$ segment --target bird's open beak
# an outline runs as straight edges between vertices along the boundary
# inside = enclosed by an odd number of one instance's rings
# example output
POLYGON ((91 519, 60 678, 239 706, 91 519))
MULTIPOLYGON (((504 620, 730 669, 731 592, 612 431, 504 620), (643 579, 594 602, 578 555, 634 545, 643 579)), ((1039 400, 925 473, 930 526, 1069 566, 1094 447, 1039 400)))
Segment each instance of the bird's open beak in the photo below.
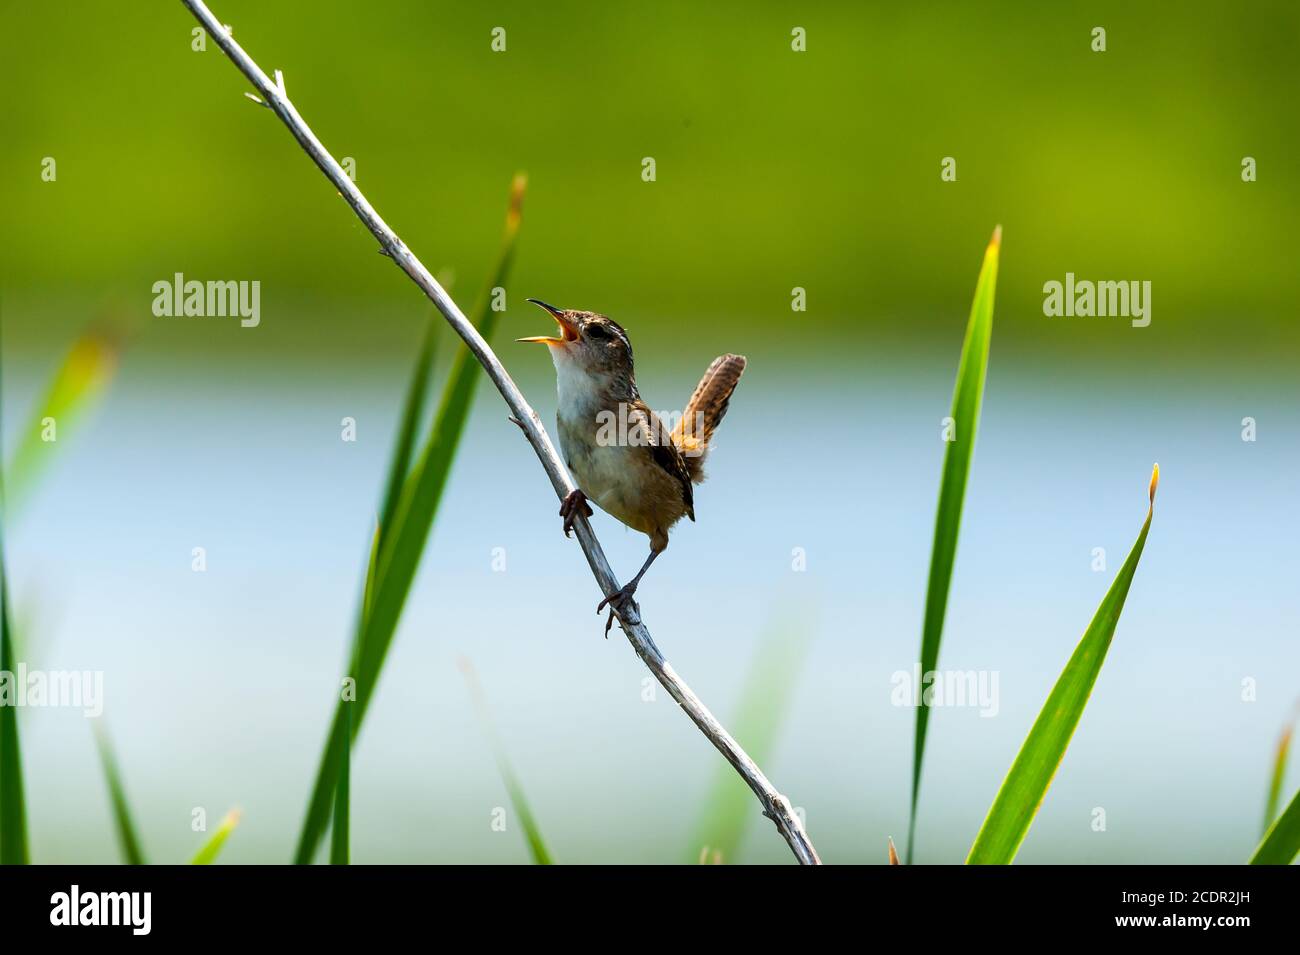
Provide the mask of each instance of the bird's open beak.
POLYGON ((560 327, 560 337, 552 337, 537 336, 517 339, 518 342, 544 343, 550 345, 561 345, 579 340, 578 328, 576 324, 566 317, 564 310, 557 308, 542 301, 529 298, 528 301, 539 306, 549 312, 560 327))

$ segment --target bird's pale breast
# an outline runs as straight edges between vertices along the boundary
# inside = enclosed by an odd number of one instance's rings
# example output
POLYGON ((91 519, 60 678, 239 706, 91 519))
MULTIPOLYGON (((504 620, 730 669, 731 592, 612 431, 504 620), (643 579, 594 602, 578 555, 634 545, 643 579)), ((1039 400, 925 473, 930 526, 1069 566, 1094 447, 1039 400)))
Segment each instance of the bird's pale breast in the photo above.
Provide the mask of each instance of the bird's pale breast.
POLYGON ((568 465, 579 485, 588 498, 623 523, 652 537, 666 536, 667 530, 685 514, 680 482, 656 464, 650 447, 619 443, 602 443, 600 428, 595 414, 566 414, 563 406, 557 421, 561 447, 568 465))

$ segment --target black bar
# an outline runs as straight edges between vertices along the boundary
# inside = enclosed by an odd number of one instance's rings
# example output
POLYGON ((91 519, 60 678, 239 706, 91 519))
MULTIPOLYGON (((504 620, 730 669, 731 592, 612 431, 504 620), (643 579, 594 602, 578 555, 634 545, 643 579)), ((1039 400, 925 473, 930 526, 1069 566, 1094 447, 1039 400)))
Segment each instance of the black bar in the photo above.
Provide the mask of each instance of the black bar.
POLYGON ((604 923, 627 932, 652 931, 651 912, 731 932, 736 915, 759 931, 778 923, 852 928, 860 940, 897 937, 902 940, 971 932, 970 938, 1039 940, 1121 936, 1180 939, 1198 935, 1229 943, 1254 930, 1294 933, 1298 883, 1293 869, 1238 867, 855 867, 828 867, 820 875, 791 866, 784 873, 722 867, 395 867, 99 867, 39 866, 0 870, 0 931, 7 942, 34 936, 114 937, 131 943, 140 938, 208 944, 278 938, 327 942, 403 935, 433 941, 464 934, 469 945, 516 931, 537 942, 588 934, 604 923), (118 925, 51 924, 69 920, 74 884, 82 913, 118 914, 118 925), (144 929, 144 893, 148 893, 148 933, 144 929), (99 893, 142 893, 129 899, 99 893), (726 919, 717 907, 725 898, 726 919))

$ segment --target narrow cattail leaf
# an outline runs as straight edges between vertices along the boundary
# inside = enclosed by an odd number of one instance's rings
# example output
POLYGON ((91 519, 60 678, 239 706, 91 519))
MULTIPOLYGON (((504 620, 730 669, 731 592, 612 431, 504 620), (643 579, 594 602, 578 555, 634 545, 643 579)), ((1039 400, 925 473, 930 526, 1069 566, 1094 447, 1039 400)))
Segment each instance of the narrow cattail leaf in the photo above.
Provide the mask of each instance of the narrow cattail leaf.
POLYGON ((552 860, 522 787, 507 758, 504 746, 495 730, 485 696, 473 665, 467 658, 461 657, 457 662, 469 689, 476 713, 493 750, 500 774, 509 798, 524 831, 530 853, 535 864, 550 865, 552 860))
POLYGON ((1038 811, 1081 718, 1108 651, 1135 574, 1150 528, 1160 468, 1154 467, 1149 485, 1149 505, 1145 521, 1129 554, 1041 710, 997 794, 966 860, 968 864, 1008 864, 1012 862, 1038 811))
POLYGON ((211 837, 199 850, 191 860, 192 865, 208 865, 215 861, 225 842, 240 820, 240 812, 236 809, 232 809, 224 816, 217 829, 211 837))
MULTIPOLYGON (((16 705, 0 705, 0 864, 26 864, 30 861, 28 842, 26 804, 16 705)), ((7 581, 7 564, 4 543, 5 519, 7 515, 3 469, 0 467, 0 673, 14 673, 17 666, 11 622, 12 614, 7 581)), ((0 421, 3 416, 0 406, 0 421)))
POLYGON ((1300 851, 1300 791, 1297 792, 1283 813, 1272 823, 1249 861, 1250 865, 1290 865, 1300 851))
MULTIPOLYGON (((0 709, 0 864, 26 864, 30 861, 28 847, 26 805, 17 715, 18 706, 4 704, 0 709)), ((13 673, 16 669, 13 641, 10 625, 10 608, 3 553, 3 546, 0 542, 0 673, 13 673)))
MULTIPOLYGON (((349 738, 355 739, 365 716, 432 526, 470 410, 481 368, 466 346, 459 348, 427 441, 403 482, 386 527, 382 519, 366 578, 349 671, 356 693, 349 738)), ((293 861, 303 865, 312 861, 327 826, 343 754, 339 728, 346 718, 342 708, 353 703, 339 701, 301 829, 293 861)), ((526 179, 520 174, 514 178, 501 246, 493 273, 470 318, 483 337, 489 341, 500 315, 492 307, 494 289, 506 285, 519 230, 526 179)))
MULTIPOLYGON (((736 738, 759 765, 767 765, 771 758, 814 632, 812 622, 806 620, 774 622, 767 630, 754 653, 731 724, 736 738)), ((760 815, 754 808, 751 791, 726 763, 718 771, 712 787, 704 800, 701 816, 686 858, 693 859, 701 845, 727 863, 735 862, 747 824, 760 815)))
POLYGON ((119 767, 106 729, 101 719, 95 723, 94 734, 111 802, 116 830, 124 861, 127 865, 142 865, 146 863, 139 836, 133 821, 119 767))
POLYGON ((1296 722, 1300 717, 1300 706, 1298 706, 1289 723, 1283 728, 1276 747, 1266 804, 1262 831, 1266 832, 1276 817, 1285 777, 1290 747, 1296 722))
POLYGON ((409 476, 411 456, 417 437, 429 387, 435 354, 437 325, 431 317, 428 321, 424 339, 409 386, 390 461, 385 491, 381 506, 378 530, 380 538, 393 521, 402 488, 409 476))
POLYGON ((8 505, 10 513, 17 514, 28 498, 40 474, 77 426, 97 405, 115 373, 127 331, 120 321, 98 320, 92 323, 73 344, 52 378, 44 396, 22 433, 8 468, 8 505))
POLYGON ((344 708, 345 716, 341 734, 342 740, 340 752, 339 769, 334 799, 333 818, 331 829, 330 862, 335 865, 348 865, 350 860, 350 775, 351 739, 351 721, 352 707, 347 704, 344 708))
MULTIPOLYGON (((921 675, 936 669, 954 563, 965 491, 979 422, 989 356, 1002 227, 997 227, 985 252, 966 329, 947 427, 952 428, 946 443, 928 579, 920 657, 921 675)), ((907 851, 909 864, 914 856, 916 819, 929 713, 923 698, 917 704, 907 851)))

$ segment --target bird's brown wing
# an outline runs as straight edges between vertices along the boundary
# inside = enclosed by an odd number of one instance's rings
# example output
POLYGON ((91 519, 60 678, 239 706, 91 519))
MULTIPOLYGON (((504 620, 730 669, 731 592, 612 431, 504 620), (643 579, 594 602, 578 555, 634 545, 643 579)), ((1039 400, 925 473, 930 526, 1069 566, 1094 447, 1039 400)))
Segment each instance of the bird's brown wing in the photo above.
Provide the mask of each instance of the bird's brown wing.
POLYGON ((687 464, 681 452, 671 439, 669 432, 655 414, 643 402, 637 401, 633 414, 644 414, 651 443, 650 448, 653 462, 678 481, 681 486, 684 506, 687 515, 694 521, 692 480, 687 464))

